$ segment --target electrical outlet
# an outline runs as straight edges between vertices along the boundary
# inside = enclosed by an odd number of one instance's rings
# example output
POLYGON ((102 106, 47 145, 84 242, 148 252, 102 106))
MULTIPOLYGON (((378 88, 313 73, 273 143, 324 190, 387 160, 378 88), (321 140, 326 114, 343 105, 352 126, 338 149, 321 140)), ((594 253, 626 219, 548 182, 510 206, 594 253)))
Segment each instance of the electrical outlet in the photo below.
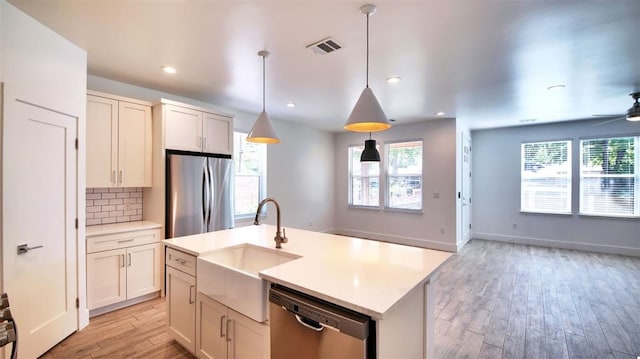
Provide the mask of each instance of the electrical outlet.
POLYGON ((441 234, 444 234, 445 232, 445 228, 443 227, 441 227, 441 234))
POLYGON ((313 227, 313 222, 311 221, 308 222, 308 227, 311 228, 313 227))
POLYGON ((513 223, 512 226, 513 229, 517 229, 517 223, 513 223))
POLYGON ((433 194, 433 198, 440 198, 440 193, 438 192, 434 192, 433 194))

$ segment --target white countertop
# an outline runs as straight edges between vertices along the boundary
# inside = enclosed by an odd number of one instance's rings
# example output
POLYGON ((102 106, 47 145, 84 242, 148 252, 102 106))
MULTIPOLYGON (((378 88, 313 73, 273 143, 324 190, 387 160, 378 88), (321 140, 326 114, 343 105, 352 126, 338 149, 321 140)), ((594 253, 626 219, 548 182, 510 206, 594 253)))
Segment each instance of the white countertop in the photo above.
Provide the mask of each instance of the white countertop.
MULTIPOLYGON (((289 228, 285 232, 290 242, 282 244, 282 251, 292 253, 303 257, 260 272, 259 276, 264 279, 308 294, 368 315, 377 319, 382 319, 408 294, 415 288, 425 283, 453 253, 375 241, 289 228)), ((197 256, 208 252, 243 243, 249 243, 274 248, 275 244, 273 238, 276 231, 275 226, 263 224, 170 239, 163 241, 168 246, 197 256)))
POLYGON ((145 221, 137 221, 133 222, 127 222, 110 224, 96 225, 86 227, 86 237, 101 235, 118 233, 141 230, 160 228, 162 227, 161 225, 153 222, 145 221))

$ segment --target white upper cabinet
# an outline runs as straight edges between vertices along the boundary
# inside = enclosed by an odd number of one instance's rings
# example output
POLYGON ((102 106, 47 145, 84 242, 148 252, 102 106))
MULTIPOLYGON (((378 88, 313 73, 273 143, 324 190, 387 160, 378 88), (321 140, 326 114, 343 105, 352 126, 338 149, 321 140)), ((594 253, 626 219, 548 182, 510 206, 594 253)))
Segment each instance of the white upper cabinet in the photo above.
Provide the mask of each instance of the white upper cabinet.
POLYGON ((142 101, 121 98, 114 96, 91 92, 87 97, 87 188, 127 187, 150 187, 152 183, 151 168, 152 131, 151 108, 150 104, 142 101))
POLYGON ((168 149, 221 154, 232 154, 233 149, 232 144, 233 134, 232 117, 208 112, 198 108, 190 107, 183 107, 182 104, 178 105, 165 103, 169 101, 163 100, 164 112, 163 110, 165 129, 165 148, 168 149))
POLYGON ((233 136, 233 132, 232 123, 230 119, 226 117, 209 113, 203 113, 203 135, 204 133, 203 152, 226 154, 232 154, 233 150, 232 140, 233 136))

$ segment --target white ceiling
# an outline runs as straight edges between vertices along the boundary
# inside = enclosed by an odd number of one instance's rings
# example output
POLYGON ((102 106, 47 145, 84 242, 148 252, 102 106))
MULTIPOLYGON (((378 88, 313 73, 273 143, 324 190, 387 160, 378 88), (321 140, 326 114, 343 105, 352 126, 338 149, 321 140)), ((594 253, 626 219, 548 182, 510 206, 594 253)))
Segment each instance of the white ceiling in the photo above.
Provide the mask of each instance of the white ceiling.
MULTIPOLYGON (((438 111, 468 121, 472 129, 517 125, 536 119, 535 123, 587 118, 595 114, 622 115, 633 103, 628 93, 640 90, 640 0, 537 0, 505 1, 483 0, 401 1, 381 0, 375 2, 379 10, 370 18, 370 39, 371 53, 370 84, 387 115, 399 124, 433 119, 438 111), (387 84, 384 79, 390 76, 402 76, 401 83, 387 84), (548 86, 564 84, 565 90, 547 91, 548 86)), ((365 83, 365 16, 357 11, 364 1, 291 1, 47 0, 8 0, 14 5, 87 51, 90 74, 254 113, 261 111, 262 66, 258 51, 264 49, 271 52, 266 64, 267 111, 273 118, 304 123, 317 128, 335 131, 341 130, 365 83), (305 46, 330 36, 342 45, 344 49, 322 56, 314 54, 305 46), (177 67, 178 74, 168 76, 160 71, 163 64, 177 67), (290 100, 298 105, 292 109, 285 107, 290 100)))

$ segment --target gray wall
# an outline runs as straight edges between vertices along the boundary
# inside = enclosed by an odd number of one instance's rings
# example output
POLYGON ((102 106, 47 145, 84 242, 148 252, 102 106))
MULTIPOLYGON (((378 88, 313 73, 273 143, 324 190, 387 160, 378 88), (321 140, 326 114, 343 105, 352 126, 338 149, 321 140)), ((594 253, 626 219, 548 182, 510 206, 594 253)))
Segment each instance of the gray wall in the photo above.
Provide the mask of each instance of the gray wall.
MULTIPOLYGON (((334 226, 333 217, 334 201, 334 137, 332 133, 272 118, 275 127, 281 140, 280 144, 267 146, 267 195, 276 199, 280 204, 282 215, 282 225, 318 231, 331 231, 334 226)), ((88 76, 88 89, 154 102, 164 98, 208 108, 235 115, 234 130, 248 132, 259 114, 239 111, 224 106, 206 103, 176 95, 114 81, 94 76, 88 76)), ((262 222, 276 224, 275 209, 269 203, 268 216, 262 222)), ((248 225, 254 221, 238 221, 236 225, 248 225)))
POLYGON ((478 238, 588 250, 635 255, 640 255, 640 219, 631 219, 583 216, 578 215, 579 203, 579 139, 599 136, 634 135, 640 134, 640 124, 621 120, 598 126, 605 119, 589 120, 474 131, 472 132, 473 210, 473 237, 478 238), (572 165, 573 169, 572 192, 572 215, 559 215, 520 213, 520 146, 522 142, 533 141, 561 140, 572 139, 572 165))
POLYGON ((370 209, 348 208, 348 145, 362 145, 368 137, 368 133, 343 132, 336 135, 335 172, 336 205, 335 210, 336 233, 450 251, 456 251, 456 121, 452 119, 441 119, 406 125, 396 125, 386 131, 374 133, 372 138, 377 140, 379 146, 383 146, 385 141, 412 140, 423 139, 423 203, 424 213, 409 213, 370 209), (439 193, 439 198, 434 198, 434 193, 439 193))

